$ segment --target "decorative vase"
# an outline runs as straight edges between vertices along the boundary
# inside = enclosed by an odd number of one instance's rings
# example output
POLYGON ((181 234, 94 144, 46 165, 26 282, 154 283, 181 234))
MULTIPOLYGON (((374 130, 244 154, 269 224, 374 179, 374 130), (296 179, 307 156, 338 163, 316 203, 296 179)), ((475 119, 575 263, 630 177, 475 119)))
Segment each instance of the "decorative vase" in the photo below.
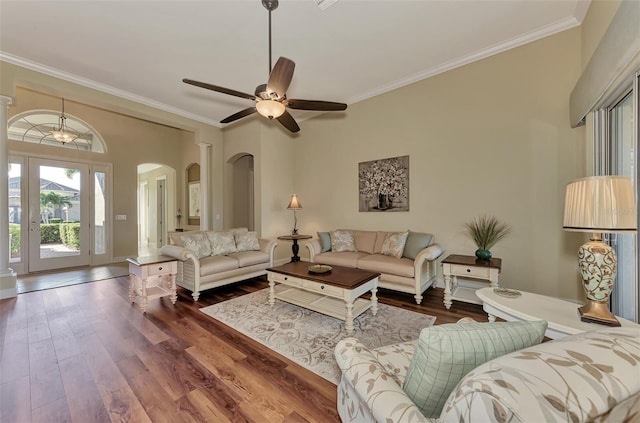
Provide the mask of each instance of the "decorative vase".
POLYGON ((388 197, 386 194, 378 194, 378 209, 381 210, 385 210, 389 208, 389 204, 388 197))
POLYGON ((483 260, 489 260, 492 258, 492 254, 491 251, 483 249, 478 249, 475 251, 475 255, 478 259, 483 260))

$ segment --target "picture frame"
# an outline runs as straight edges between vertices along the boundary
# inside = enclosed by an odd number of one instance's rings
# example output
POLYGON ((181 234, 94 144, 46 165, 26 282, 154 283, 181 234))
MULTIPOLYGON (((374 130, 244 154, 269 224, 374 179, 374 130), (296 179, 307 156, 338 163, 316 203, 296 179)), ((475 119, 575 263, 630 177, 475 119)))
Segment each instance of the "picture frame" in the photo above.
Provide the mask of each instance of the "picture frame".
POLYGON ((198 181, 196 182, 190 182, 188 187, 189 189, 189 219, 199 219, 200 215, 200 182, 198 181))
POLYGON ((358 166, 359 178, 359 212, 384 212, 409 211, 409 155, 364 162, 360 162, 358 166))

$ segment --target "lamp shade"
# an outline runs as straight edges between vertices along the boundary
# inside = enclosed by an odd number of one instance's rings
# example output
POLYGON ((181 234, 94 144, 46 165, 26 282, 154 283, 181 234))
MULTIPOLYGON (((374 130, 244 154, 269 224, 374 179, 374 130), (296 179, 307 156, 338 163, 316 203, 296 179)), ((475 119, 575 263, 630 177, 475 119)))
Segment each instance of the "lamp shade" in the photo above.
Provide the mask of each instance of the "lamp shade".
POLYGON ((568 184, 566 190, 563 229, 570 231, 605 233, 634 232, 637 228, 637 213, 635 203, 633 186, 630 177, 608 175, 606 176, 596 176, 579 179, 568 184))
POLYGON ((290 199, 290 201, 287 207, 287 209, 294 210, 298 210, 302 209, 302 206, 297 195, 298 194, 293 194, 290 199))

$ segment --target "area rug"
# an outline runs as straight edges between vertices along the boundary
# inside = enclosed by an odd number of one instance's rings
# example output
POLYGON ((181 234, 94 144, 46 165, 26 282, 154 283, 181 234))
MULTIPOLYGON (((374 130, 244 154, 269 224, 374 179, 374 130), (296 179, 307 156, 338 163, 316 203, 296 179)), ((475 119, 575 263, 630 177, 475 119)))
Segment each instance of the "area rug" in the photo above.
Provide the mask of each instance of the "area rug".
MULTIPOLYGON (((268 303, 268 288, 200 309, 204 313, 253 339, 335 384, 339 381, 340 371, 334 358, 334 349, 338 341, 346 337, 343 321, 294 305, 277 300, 272 308, 268 303)), ((355 329, 352 335, 369 347, 373 348, 418 338, 421 329, 433 325, 435 317, 414 312, 379 303, 377 316, 373 316, 370 309, 354 320, 355 329)))

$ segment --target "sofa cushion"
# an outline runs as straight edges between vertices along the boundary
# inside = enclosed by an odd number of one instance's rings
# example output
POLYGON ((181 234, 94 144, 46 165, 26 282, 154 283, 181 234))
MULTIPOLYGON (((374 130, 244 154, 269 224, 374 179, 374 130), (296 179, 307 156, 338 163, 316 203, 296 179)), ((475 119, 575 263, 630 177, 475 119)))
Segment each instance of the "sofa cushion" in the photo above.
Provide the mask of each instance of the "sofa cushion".
POLYGON ((333 231, 330 233, 331 239, 331 252, 353 252, 357 251, 355 244, 355 240, 352 231, 333 231))
POLYGON ((354 230, 350 232, 352 232, 354 237, 356 250, 368 253, 373 255, 375 245, 376 237, 376 231, 370 231, 354 230))
POLYGON ((402 256, 409 231, 408 230, 404 232, 391 233, 387 234, 383 243, 381 252, 382 254, 398 258, 402 257, 402 256))
POLYGON ((385 255, 377 254, 365 256, 359 259, 357 264, 359 269, 386 274, 392 274, 406 277, 413 278, 415 273, 414 262, 407 258, 397 258, 385 255))
POLYGON ((189 236, 196 234, 202 233, 201 231, 197 230, 193 231, 171 232, 169 235, 171 242, 175 245, 180 247, 184 247, 183 238, 189 236))
POLYGON ((358 267, 358 261, 362 258, 368 256, 368 254, 360 252, 341 252, 337 253, 333 252, 326 252, 315 256, 314 262, 321 264, 334 265, 356 268, 358 267))
POLYGON ((478 421, 534 422, 543 421, 598 422, 606 421, 611 422, 637 421, 640 414, 640 329, 633 327, 604 328, 582 333, 543 343, 511 353, 481 365, 464 377, 447 401, 441 416, 443 421, 461 421, 471 415, 478 421), (629 401, 630 397, 635 404, 635 414, 629 401))
POLYGON ((211 232, 206 232, 211 244, 212 250, 212 255, 225 255, 230 253, 237 252, 234 235, 232 232, 213 232, 209 231, 211 232))
POLYGON ((329 232, 317 232, 321 247, 321 252, 327 252, 331 250, 331 238, 329 232))
POLYGON ((410 231, 406 241, 403 253, 403 256, 411 259, 415 259, 419 252, 430 245, 433 239, 433 235, 428 233, 423 233, 410 231))
POLYGON ((446 401, 456 385, 465 375, 481 364, 500 356, 541 342, 547 327, 547 321, 512 322, 446 324, 422 329, 404 384, 403 389, 425 416, 434 418, 439 416, 446 401))
POLYGON ((231 257, 223 256, 211 256, 200 259, 200 275, 207 275, 226 271, 235 269, 239 267, 239 263, 237 259, 231 257))
POLYGON ((256 251, 260 250, 260 246, 257 235, 257 232, 251 231, 245 232, 238 232, 234 234, 235 244, 238 252, 249 251, 256 251))
POLYGON ((208 237, 203 233, 195 233, 195 234, 184 236, 182 236, 182 241, 184 248, 191 250, 198 258, 202 258, 211 255, 212 251, 210 243, 208 237))
POLYGON ((270 258, 269 254, 265 253, 261 251, 243 251, 241 252, 231 253, 227 256, 235 259, 238 261, 239 267, 244 267, 264 263, 268 263, 270 258))
POLYGON ((386 237, 389 232, 379 231, 377 231, 376 238, 376 240, 374 248, 374 254, 381 254, 382 252, 382 246, 386 237))

